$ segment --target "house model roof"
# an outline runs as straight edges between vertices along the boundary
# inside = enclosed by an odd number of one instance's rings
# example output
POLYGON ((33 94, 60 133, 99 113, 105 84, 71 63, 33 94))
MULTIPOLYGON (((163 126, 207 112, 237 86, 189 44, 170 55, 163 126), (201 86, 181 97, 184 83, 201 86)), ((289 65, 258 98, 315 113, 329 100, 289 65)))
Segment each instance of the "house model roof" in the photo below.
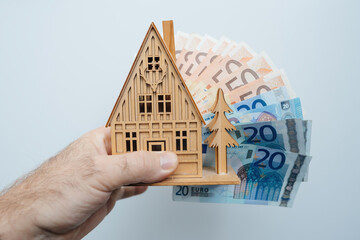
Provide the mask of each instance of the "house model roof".
POLYGON ((203 123, 204 124, 206 123, 205 122, 195 102, 192 97, 192 96, 183 79, 176 65, 176 63, 173 57, 164 41, 162 37, 158 31, 154 23, 151 23, 151 24, 143 41, 135 59, 131 68, 124 84, 117 100, 106 124, 106 127, 109 127, 116 111, 118 105, 121 97, 124 93, 125 89, 125 87, 130 79, 132 72, 136 70, 134 68, 136 64, 140 57, 140 53, 141 53, 150 34, 152 30, 154 30, 165 50, 167 55, 168 55, 172 65, 173 65, 177 75, 178 75, 180 80, 192 103, 198 115, 203 123))

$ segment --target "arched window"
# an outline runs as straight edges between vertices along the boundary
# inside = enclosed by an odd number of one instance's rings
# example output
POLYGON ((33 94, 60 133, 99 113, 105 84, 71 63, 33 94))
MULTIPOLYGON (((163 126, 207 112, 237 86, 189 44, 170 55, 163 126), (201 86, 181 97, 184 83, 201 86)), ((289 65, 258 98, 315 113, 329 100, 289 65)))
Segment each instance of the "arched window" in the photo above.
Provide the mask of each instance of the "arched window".
POLYGON ((255 199, 260 199, 268 201, 278 201, 279 195, 283 184, 283 180, 281 176, 277 173, 276 174, 275 172, 268 175, 263 178, 261 178, 258 184, 258 191, 255 199))
POLYGON ((238 199, 252 199, 252 197, 256 195, 256 193, 258 185, 258 181, 260 178, 260 172, 259 168, 250 163, 239 168, 237 174, 241 181, 240 185, 236 185, 234 189, 234 193, 233 198, 238 199))

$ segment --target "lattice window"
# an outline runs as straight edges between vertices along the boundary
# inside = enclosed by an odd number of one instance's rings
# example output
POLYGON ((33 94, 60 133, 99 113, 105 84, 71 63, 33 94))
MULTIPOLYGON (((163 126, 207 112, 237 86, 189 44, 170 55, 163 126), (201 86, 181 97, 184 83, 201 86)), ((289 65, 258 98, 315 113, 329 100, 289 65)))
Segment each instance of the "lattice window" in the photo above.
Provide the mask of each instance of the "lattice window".
POLYGON ((188 136, 187 131, 176 131, 176 149, 178 151, 187 151, 188 147, 188 136))
POLYGON ((139 95, 139 113, 152 113, 152 95, 139 95))
POLYGON ((160 57, 156 56, 154 57, 148 57, 148 66, 147 70, 150 71, 157 71, 161 70, 160 67, 160 57))
POLYGON ((158 95, 158 112, 161 113, 165 113, 163 112, 170 113, 171 111, 171 95, 169 94, 160 94, 162 95, 158 95))
POLYGON ((137 139, 136 137, 137 133, 135 132, 127 132, 125 133, 126 145, 126 151, 129 152, 137 151, 137 139))

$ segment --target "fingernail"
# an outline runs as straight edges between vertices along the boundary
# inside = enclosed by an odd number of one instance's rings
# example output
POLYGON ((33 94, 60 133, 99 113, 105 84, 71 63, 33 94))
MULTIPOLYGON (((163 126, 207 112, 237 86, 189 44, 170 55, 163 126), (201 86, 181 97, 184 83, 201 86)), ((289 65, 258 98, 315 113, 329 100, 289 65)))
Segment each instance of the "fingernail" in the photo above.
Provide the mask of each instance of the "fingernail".
POLYGON ((160 162, 162 169, 167 170, 173 170, 177 165, 177 155, 173 153, 162 153, 160 157, 160 162))

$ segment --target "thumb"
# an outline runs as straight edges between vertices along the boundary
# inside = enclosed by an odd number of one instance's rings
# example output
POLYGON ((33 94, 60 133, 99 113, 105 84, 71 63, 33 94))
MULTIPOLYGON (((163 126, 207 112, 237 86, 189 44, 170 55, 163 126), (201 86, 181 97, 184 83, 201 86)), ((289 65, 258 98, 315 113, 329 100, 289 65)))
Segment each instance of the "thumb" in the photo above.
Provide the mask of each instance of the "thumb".
POLYGON ((112 191, 124 185, 139 183, 154 183, 163 180, 174 172, 178 164, 177 154, 170 152, 154 152, 138 151, 124 154, 99 157, 96 161, 97 169, 101 170, 97 173, 97 181, 105 191, 112 191))

